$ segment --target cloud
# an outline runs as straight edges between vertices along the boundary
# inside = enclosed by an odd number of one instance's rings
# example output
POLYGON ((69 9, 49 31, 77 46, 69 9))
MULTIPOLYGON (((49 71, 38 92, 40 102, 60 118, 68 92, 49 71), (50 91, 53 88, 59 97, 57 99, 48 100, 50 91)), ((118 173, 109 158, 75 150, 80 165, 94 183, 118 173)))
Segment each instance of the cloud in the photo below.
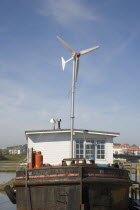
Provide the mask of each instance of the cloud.
POLYGON ((38 11, 39 14, 43 16, 48 16, 50 17, 61 24, 66 24, 69 26, 70 23, 74 23, 74 21, 80 20, 84 20, 93 21, 97 20, 97 16, 94 14, 93 7, 92 10, 89 8, 88 9, 86 2, 84 5, 83 1, 77 0, 78 1, 72 0, 46 0, 46 1, 44 0, 42 5, 41 7, 38 11))
POLYGON ((6 146, 14 144, 21 144, 25 143, 25 139, 24 132, 25 130, 44 129, 48 129, 52 128, 49 122, 51 118, 62 118, 62 124, 65 124, 66 127, 69 127, 69 115, 70 117, 69 111, 70 107, 69 100, 58 98, 53 98, 49 96, 44 97, 35 90, 24 86, 9 79, 2 79, 1 77, 0 82, 0 128, 1 126, 0 146, 6 146))
POLYGON ((106 63, 106 64, 111 62, 112 60, 118 56, 119 56, 123 53, 126 53, 127 54, 126 50, 131 50, 130 46, 135 40, 136 39, 138 38, 140 34, 139 27, 134 27, 133 30, 132 30, 128 33, 127 37, 125 36, 126 37, 122 36, 121 39, 121 40, 115 42, 115 44, 113 48, 109 49, 108 53, 105 53, 108 55, 104 57, 104 63, 106 63))
MULTIPOLYGON (((49 96, 43 97, 37 92, 33 89, 28 89, 27 87, 23 87, 9 80, 0 80, 0 116, 1 138, 1 145, 6 146, 16 144, 23 144, 27 141, 25 141, 24 130, 52 129, 52 126, 49 122, 51 118, 62 118, 61 128, 70 128, 70 100, 68 97, 63 99, 62 98, 48 97, 49 96)), ((124 124, 125 125, 127 121, 130 128, 131 121, 130 121, 124 117, 122 118, 122 112, 125 108, 123 104, 122 104, 117 101, 109 101, 108 105, 103 105, 99 106, 96 104, 84 104, 76 100, 75 115, 75 128, 79 128, 97 130, 111 131, 120 132, 123 130, 121 125, 124 124)))

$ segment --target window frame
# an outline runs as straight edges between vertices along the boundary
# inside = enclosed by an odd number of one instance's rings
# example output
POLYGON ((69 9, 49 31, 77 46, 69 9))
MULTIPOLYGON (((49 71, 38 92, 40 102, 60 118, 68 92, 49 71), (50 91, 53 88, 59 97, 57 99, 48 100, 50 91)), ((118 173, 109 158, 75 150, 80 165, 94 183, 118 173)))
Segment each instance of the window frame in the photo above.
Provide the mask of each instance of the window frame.
POLYGON ((97 160, 105 160, 105 140, 101 139, 99 140, 97 140, 96 143, 96 152, 97 150, 96 155, 97 160), (101 152, 104 151, 104 153, 101 152), (101 157, 104 156, 104 158, 101 157), (99 150, 99 154, 98 152, 99 150), (100 155, 100 159, 99 157, 100 155))

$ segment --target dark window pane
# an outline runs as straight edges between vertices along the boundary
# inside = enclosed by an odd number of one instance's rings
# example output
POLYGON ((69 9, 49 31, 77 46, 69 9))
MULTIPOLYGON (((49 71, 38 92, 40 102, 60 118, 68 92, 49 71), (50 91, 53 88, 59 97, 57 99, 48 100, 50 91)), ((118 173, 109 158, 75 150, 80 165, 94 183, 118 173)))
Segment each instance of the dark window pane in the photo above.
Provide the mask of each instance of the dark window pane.
POLYGON ((90 142, 90 140, 86 140, 86 142, 90 142))
POLYGON ((86 155, 86 159, 89 159, 90 156, 88 155, 86 155))
POLYGON ((87 150, 86 153, 86 154, 90 155, 91 154, 91 150, 87 150))
POLYGON ((79 154, 79 150, 76 150, 76 154, 79 154))
POLYGON ((80 149, 83 149, 83 144, 80 144, 80 149))
POLYGON ((94 160, 95 160, 95 156, 93 155, 91 155, 91 159, 94 160))
POLYGON ((100 159, 100 155, 97 155, 97 159, 100 159))
POLYGON ((89 159, 91 159, 91 155, 89 155, 89 159))
POLYGON ((94 149, 94 145, 91 145, 91 149, 94 149))
POLYGON ((91 154, 94 154, 94 150, 91 150, 91 154))
POLYGON ((97 149, 100 149, 100 145, 97 145, 97 149))
POLYGON ((91 149, 91 145, 89 145, 89 149, 91 149))
POLYGON ((89 146, 91 145, 86 145, 86 149, 87 149, 91 148, 89 146))
POLYGON ((97 150, 97 154, 100 154, 100 150, 97 150))
POLYGON ((76 144, 76 149, 79 149, 79 144, 76 144))
POLYGON ((83 158, 83 155, 80 155, 80 158, 83 158))
POLYGON ((76 158, 79 158, 79 155, 76 155, 76 158))
POLYGON ((104 159, 104 155, 101 155, 101 159, 104 159))
POLYGON ((101 150, 101 154, 104 154, 104 150, 101 150))
POLYGON ((104 145, 101 145, 101 149, 104 149, 104 145))
POLYGON ((101 143, 104 144, 106 142, 103 140, 101 140, 101 143))
POLYGON ((80 150, 80 154, 83 154, 83 150, 80 150))
POLYGON ((86 150, 86 154, 90 154, 90 150, 86 150))

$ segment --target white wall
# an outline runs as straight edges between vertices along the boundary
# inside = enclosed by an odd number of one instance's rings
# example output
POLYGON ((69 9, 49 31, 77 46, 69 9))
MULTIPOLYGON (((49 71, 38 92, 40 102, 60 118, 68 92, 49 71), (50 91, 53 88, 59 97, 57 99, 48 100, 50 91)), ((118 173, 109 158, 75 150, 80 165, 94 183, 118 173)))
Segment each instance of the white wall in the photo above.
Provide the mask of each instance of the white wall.
MULTIPOLYGON (((65 158, 69 158, 71 157, 70 150, 70 133, 62 133, 56 134, 50 133, 52 134, 44 134, 38 135, 40 134, 30 135, 28 137, 28 148, 32 148, 36 151, 41 151, 43 156, 43 163, 55 164, 61 164, 63 159, 65 158)), ((74 139, 81 139, 85 140, 88 139, 100 140, 104 140, 104 138, 106 142, 105 145, 105 159, 101 160, 102 159, 97 159, 94 161, 98 164, 108 164, 108 163, 112 164, 113 162, 113 138, 111 137, 107 137, 103 135, 102 136, 96 135, 87 134, 84 136, 80 134, 75 134, 74 137, 74 139)))
POLYGON ((66 158, 70 158, 70 134, 49 134, 45 135, 30 135, 28 138, 28 148, 34 147, 32 148, 36 151, 41 151, 43 156, 43 163, 56 164, 61 164, 63 159, 66 158))

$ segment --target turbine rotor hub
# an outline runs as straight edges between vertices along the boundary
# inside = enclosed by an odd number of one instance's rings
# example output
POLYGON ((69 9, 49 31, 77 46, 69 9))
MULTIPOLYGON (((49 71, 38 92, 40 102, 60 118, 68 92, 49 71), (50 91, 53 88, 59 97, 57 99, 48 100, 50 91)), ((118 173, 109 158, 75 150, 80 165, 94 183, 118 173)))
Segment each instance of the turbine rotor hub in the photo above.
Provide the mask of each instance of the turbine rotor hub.
POLYGON ((80 53, 76 53, 76 57, 80 57, 81 54, 80 53))

